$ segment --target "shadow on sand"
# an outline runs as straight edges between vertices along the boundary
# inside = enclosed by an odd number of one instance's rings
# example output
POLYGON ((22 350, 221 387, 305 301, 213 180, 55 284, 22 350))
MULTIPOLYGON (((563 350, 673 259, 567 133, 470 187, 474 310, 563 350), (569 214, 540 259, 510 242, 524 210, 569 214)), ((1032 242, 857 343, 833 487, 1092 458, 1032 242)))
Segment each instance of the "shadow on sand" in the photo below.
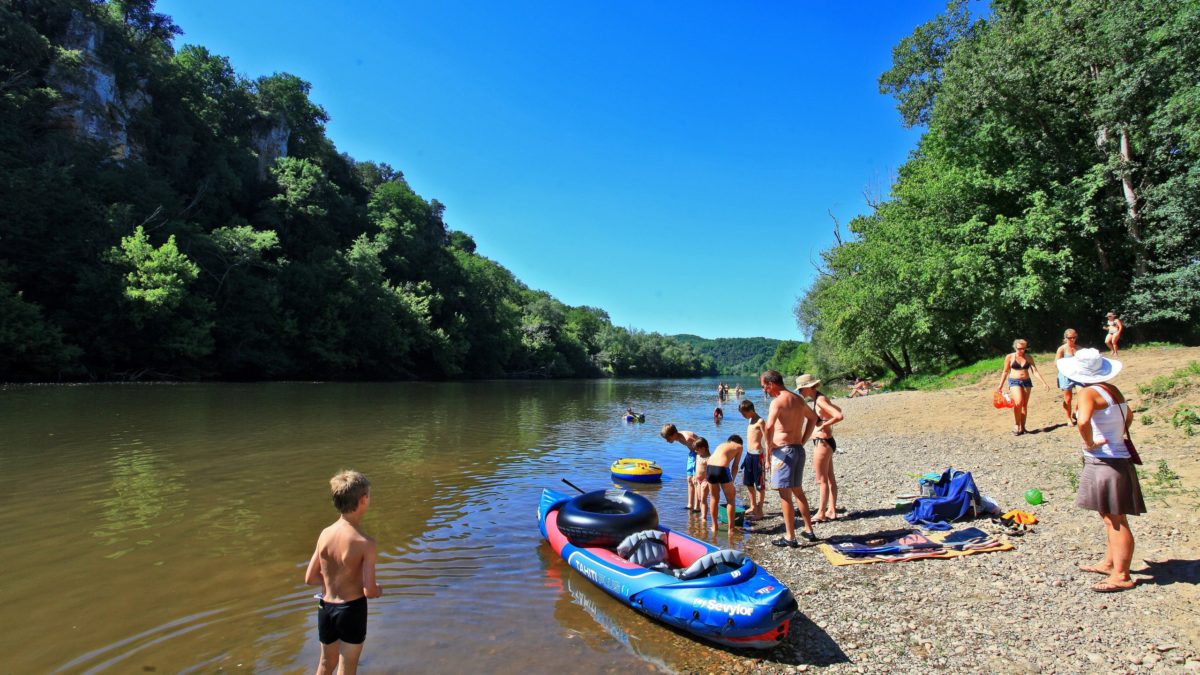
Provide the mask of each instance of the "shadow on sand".
POLYGON ((1185 560, 1172 559, 1160 561, 1144 560, 1146 566, 1143 570, 1131 572, 1137 576, 1138 584, 1167 585, 1179 583, 1194 584, 1200 583, 1200 560, 1185 560))

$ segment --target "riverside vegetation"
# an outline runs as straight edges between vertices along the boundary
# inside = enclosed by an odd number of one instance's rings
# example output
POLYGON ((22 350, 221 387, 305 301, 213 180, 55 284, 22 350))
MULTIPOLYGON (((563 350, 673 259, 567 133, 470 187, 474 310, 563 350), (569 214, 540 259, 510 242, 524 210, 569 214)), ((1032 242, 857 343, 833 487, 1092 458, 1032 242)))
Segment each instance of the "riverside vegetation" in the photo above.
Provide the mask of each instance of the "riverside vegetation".
POLYGON ((687 345, 660 335, 614 326, 603 309, 567 306, 544 292, 528 288, 499 263, 477 254, 472 237, 445 224, 442 203, 416 195, 397 168, 341 154, 325 133, 327 111, 309 98, 310 84, 293 74, 277 73, 250 80, 238 75, 229 60, 197 45, 172 46, 180 29, 149 0, 16 0, 0 4, 0 283, 0 380, 125 379, 365 379, 522 376, 691 376, 716 373, 714 362, 687 345))
POLYGON ((926 130, 886 194, 869 194, 871 212, 849 221, 850 236, 822 253, 820 276, 796 305, 795 315, 812 337, 811 359, 823 374, 872 369, 902 377, 941 370, 1006 351, 1014 337, 1025 337, 1037 348, 1057 344, 1065 327, 1077 328, 1085 342, 1098 341, 1104 312, 1115 309, 1131 330, 1128 343, 1153 339, 1192 343, 1200 336, 1200 45, 1200 14, 1194 1, 1109 3, 1098 0, 993 0, 986 18, 971 17, 967 3, 955 0, 936 19, 918 27, 893 49, 893 66, 879 78, 880 90, 895 96, 903 125, 926 130))

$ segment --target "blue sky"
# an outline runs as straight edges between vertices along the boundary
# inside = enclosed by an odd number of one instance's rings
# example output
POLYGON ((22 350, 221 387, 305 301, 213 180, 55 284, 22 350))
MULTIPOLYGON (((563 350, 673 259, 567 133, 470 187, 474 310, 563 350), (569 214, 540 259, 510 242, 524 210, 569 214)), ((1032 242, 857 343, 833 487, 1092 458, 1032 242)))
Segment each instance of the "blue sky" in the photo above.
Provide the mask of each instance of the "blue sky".
POLYGON ((761 336, 800 340, 792 306, 812 281, 819 252, 833 243, 831 212, 844 224, 866 210, 864 190, 882 190, 918 139, 918 131, 902 129, 892 98, 878 93, 877 76, 890 67, 892 46, 945 7, 943 2, 802 3, 798 2, 402 2, 278 0, 160 0, 157 6, 185 31, 178 44, 198 43, 229 59, 244 77, 288 71, 312 83, 311 97, 329 112, 328 136, 355 159, 385 162, 402 171, 418 194, 445 203, 447 224, 476 238, 479 253, 502 263, 530 287, 546 290, 567 304, 603 307, 616 324, 669 334, 692 333, 707 337, 761 336))

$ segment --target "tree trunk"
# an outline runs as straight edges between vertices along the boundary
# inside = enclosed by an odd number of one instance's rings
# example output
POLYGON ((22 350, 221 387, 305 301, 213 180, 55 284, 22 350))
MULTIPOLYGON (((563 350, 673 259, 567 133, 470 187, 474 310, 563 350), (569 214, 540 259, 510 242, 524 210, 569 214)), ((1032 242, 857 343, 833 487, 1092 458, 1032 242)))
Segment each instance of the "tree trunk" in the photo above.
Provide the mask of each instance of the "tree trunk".
POLYGON ((902 355, 904 362, 904 369, 906 374, 911 375, 913 371, 912 370, 910 358, 908 353, 906 344, 902 344, 902 355))
POLYGON ((886 349, 881 351, 880 357, 885 363, 895 374, 899 378, 903 378, 906 374, 901 366, 893 355, 886 349))
POLYGON ((1122 125, 1119 140, 1119 152, 1121 160, 1120 176, 1124 196, 1127 204, 1128 222, 1129 233, 1135 244, 1135 270, 1138 276, 1145 275, 1147 268, 1140 226, 1140 214, 1139 201, 1132 178, 1132 157, 1126 128, 1122 125))

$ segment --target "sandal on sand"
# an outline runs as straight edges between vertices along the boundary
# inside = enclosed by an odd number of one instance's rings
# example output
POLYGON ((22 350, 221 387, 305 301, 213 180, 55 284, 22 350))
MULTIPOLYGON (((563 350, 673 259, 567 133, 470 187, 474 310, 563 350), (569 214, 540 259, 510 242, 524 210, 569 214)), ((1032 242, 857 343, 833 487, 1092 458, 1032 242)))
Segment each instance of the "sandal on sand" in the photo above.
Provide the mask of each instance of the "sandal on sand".
POLYGON ((1110 593, 1123 591, 1132 589, 1137 585, 1135 581, 1131 581, 1128 586, 1116 584, 1106 581, 1095 584, 1091 588, 1094 592, 1103 593, 1110 593))
POLYGON ((789 540, 783 537, 780 538, 775 540, 771 542, 773 545, 783 547, 797 548, 800 546, 796 540, 789 540))
POLYGON ((1099 574, 1108 575, 1112 572, 1110 570, 1103 569, 1096 565, 1089 565, 1081 564, 1077 566, 1080 571, 1099 574))
POLYGON ((829 520, 823 517, 814 517, 811 519, 813 523, 824 523, 829 522, 829 520))

